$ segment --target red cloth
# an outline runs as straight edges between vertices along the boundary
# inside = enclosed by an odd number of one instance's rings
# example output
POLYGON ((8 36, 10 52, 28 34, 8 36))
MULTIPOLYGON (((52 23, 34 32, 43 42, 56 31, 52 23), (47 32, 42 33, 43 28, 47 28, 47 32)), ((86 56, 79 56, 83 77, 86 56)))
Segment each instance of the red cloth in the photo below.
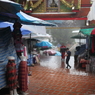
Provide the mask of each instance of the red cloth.
POLYGON ((65 53, 62 53, 61 55, 63 60, 65 57, 65 53))
POLYGON ((14 89, 16 89, 18 84, 16 83, 18 83, 17 80, 17 74, 16 65, 14 61, 15 60, 9 60, 7 66, 6 76, 7 82, 8 87, 13 90, 14 89))
POLYGON ((94 45, 95 39, 93 35, 92 40, 92 53, 94 53, 95 51, 95 43, 94 45))
MULTIPOLYGON (((65 51, 60 53, 62 54, 61 55, 62 59, 65 59, 65 51)), ((60 48, 65 48, 67 47, 63 45, 59 48, 62 49, 60 48)))
POLYGON ((19 78, 18 82, 19 80, 19 84, 20 90, 24 92, 27 91, 28 87, 28 71, 27 62, 25 61, 21 61, 19 67, 18 80, 19 78))
POLYGON ((67 47, 63 45, 59 48, 65 48, 67 47))
POLYGON ((90 60, 80 59, 80 63, 88 63, 89 61, 90 60))
POLYGON ((91 33, 92 39, 92 47, 91 52, 94 53, 95 51, 95 28, 94 28, 91 33))
POLYGON ((91 33, 91 35, 95 35, 95 28, 94 28, 91 33))

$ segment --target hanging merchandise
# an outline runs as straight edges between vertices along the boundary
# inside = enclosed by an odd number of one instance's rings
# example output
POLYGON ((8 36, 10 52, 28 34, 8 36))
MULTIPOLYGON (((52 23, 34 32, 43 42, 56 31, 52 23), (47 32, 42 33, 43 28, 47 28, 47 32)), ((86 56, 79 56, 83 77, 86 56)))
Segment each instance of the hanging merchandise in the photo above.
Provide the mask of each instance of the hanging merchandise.
POLYGON ((17 74, 16 66, 15 62, 15 58, 13 56, 9 56, 8 59, 8 63, 6 67, 7 68, 6 72, 6 76, 7 84, 10 90, 10 95, 18 95, 16 89, 18 85, 17 78, 18 77, 17 74))
POLYGON ((15 22, 13 26, 14 28, 13 33, 14 43, 16 50, 18 58, 19 56, 19 59, 24 50, 24 46, 22 42, 22 37, 21 30, 20 29, 22 25, 18 22, 15 22))
POLYGON ((27 60, 25 56, 20 56, 21 60, 20 65, 19 63, 18 74, 19 87, 22 94, 23 95, 25 95, 26 90, 27 92, 28 86, 28 72, 27 61, 25 60, 27 60))
POLYGON ((22 36, 20 28, 23 26, 18 22, 15 22, 13 26, 14 30, 13 31, 13 35, 14 39, 19 38, 21 39, 22 36))
POLYGON ((18 58, 19 56, 19 59, 24 50, 24 46, 20 39, 19 38, 15 40, 15 47, 17 54, 18 58))
POLYGON ((24 45, 24 52, 23 52, 25 57, 28 58, 27 49, 26 45, 25 47, 24 45))

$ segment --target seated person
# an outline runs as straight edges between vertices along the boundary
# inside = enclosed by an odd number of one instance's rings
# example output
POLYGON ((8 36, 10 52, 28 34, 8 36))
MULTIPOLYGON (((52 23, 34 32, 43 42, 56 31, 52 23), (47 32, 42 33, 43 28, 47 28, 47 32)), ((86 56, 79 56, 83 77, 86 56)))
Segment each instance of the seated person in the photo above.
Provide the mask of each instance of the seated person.
POLYGON ((77 58, 79 54, 80 46, 77 46, 76 49, 74 56, 74 61, 76 65, 77 63, 77 58))

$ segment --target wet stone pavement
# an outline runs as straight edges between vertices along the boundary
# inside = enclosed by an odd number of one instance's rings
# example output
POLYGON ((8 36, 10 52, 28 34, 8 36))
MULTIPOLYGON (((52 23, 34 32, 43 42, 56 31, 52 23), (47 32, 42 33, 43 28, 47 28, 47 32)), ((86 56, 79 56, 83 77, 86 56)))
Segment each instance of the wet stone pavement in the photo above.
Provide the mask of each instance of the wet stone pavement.
MULTIPOLYGON (((35 64, 34 68, 33 66, 32 68, 31 66, 32 76, 29 76, 29 84, 28 82, 29 87, 26 95, 95 95, 95 75, 93 74, 88 73, 83 69, 77 69, 77 71, 74 67, 74 60, 73 56, 71 57, 70 62, 69 62, 72 67, 71 69, 66 69, 65 66, 66 68, 65 64, 62 64, 61 66, 61 58, 56 56, 41 56, 40 64, 35 64)), ((7 93, 6 95, 8 95, 7 93)))
POLYGON ((74 60, 73 56, 71 57, 70 62, 69 62, 72 67, 71 69, 67 69, 64 67, 66 67, 64 63, 62 67, 61 64, 60 57, 57 58, 56 56, 46 57, 47 56, 43 56, 42 55, 40 64, 37 64, 33 67, 31 67, 32 72, 32 76, 29 76, 29 87, 28 92, 27 90, 28 95, 95 95, 95 75, 93 74, 87 73, 84 69, 78 70, 80 69, 76 70, 74 67, 74 60))

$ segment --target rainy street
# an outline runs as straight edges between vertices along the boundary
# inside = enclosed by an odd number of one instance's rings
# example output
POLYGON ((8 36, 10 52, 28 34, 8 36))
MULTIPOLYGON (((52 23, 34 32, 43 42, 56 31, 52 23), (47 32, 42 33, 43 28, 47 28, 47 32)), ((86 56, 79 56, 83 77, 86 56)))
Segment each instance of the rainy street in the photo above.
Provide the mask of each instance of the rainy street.
POLYGON ((61 61, 59 55, 57 59, 57 56, 41 56, 40 64, 37 64, 33 67, 31 67, 32 72, 32 76, 29 76, 29 87, 28 92, 27 90, 28 95, 95 95, 95 76, 94 74, 90 74, 88 73, 83 69, 79 70, 74 68, 74 59, 72 55, 70 61, 71 62, 69 62, 71 66, 71 69, 67 69, 65 68, 65 64, 61 65, 61 61))
POLYGON ((0 95, 95 95, 95 0, 0 0, 0 95))

